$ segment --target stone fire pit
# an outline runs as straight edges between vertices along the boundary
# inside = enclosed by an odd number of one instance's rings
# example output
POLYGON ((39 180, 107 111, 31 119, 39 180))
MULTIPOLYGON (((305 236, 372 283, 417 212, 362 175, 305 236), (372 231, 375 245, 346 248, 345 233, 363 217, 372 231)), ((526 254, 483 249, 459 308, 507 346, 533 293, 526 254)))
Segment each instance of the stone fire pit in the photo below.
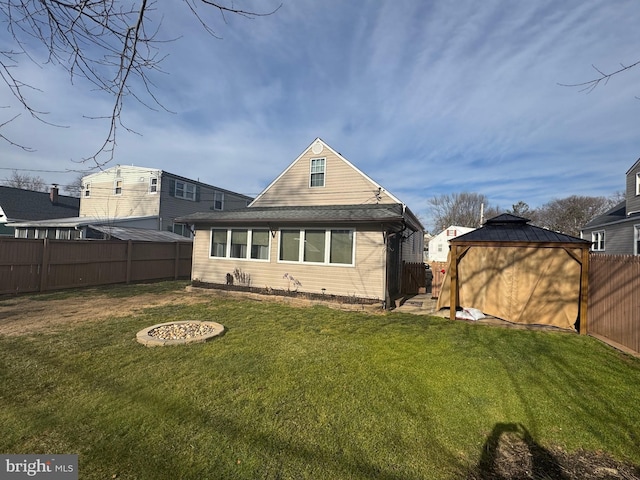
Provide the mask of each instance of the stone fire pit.
POLYGON ((191 343, 202 343, 224 334, 224 326, 216 322, 204 321, 178 321, 159 324, 144 329, 137 333, 136 338, 138 342, 150 347, 154 346, 181 345, 191 343))

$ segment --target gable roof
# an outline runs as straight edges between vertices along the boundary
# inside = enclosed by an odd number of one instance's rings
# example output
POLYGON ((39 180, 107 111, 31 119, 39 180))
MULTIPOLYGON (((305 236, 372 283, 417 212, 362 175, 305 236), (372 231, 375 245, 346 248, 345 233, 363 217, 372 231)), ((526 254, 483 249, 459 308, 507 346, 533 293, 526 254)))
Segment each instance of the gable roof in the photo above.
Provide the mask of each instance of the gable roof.
POLYGON ((53 203, 48 192, 40 192, 4 186, 0 186, 0 206, 3 211, 7 221, 36 220, 42 220, 75 216, 79 216, 79 208, 80 200, 79 198, 62 195, 57 195, 57 201, 53 203))
POLYGON ((580 244, 591 245, 591 242, 579 238, 546 229, 528 224, 529 220, 525 218, 505 213, 492 218, 486 221, 482 227, 451 240, 450 243, 460 244, 476 242, 490 242, 553 243, 573 243, 579 246, 580 244))
POLYGON ((383 192, 390 197, 394 203, 403 204, 399 199, 389 192, 383 187, 368 176, 331 147, 318 136, 310 145, 306 147, 300 155, 279 175, 259 194, 255 198, 249 205, 250 208, 257 202, 284 176, 301 160, 310 148, 315 148, 316 145, 321 145, 322 147, 327 149, 348 166, 365 179, 372 184, 373 188, 383 192))

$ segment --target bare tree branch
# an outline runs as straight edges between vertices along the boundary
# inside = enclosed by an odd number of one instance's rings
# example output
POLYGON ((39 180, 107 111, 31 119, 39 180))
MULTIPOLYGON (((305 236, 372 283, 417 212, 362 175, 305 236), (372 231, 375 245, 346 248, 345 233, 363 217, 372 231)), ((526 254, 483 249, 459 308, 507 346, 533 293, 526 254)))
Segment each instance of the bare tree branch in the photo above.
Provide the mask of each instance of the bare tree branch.
MULTIPOLYGON (((93 154, 81 160, 82 163, 89 161, 100 167, 113 160, 118 128, 122 128, 129 132, 137 133, 122 122, 122 114, 127 97, 153 109, 158 108, 167 111, 154 92, 154 84, 149 76, 151 72, 162 72, 159 65, 165 57, 160 54, 159 46, 169 40, 160 40, 161 21, 154 26, 152 14, 156 12, 158 3, 154 0, 0 0, 0 15, 5 17, 8 30, 15 43, 15 48, 0 52, 0 76, 12 94, 31 116, 41 121, 46 114, 33 107, 27 96, 27 90, 38 90, 33 86, 22 82, 14 72, 23 58, 39 64, 31 52, 43 45, 48 53, 45 63, 55 64, 68 71, 72 85, 76 78, 87 80, 112 99, 112 106, 106 115, 85 117, 106 120, 108 125, 104 141, 93 154)), ((199 6, 217 11, 226 24, 228 15, 235 15, 250 19, 271 15, 280 8, 264 13, 254 12, 236 8, 232 0, 182 0, 186 6, 208 34, 220 38, 199 10, 199 6)))
POLYGON ((598 73, 597 77, 588 81, 579 83, 569 84, 558 83, 558 85, 566 87, 579 87, 581 92, 585 91, 589 93, 602 83, 606 85, 612 77, 640 65, 640 60, 632 64, 628 65, 621 64, 621 68, 615 71, 608 73, 603 71, 594 65, 592 65, 593 69, 598 73))

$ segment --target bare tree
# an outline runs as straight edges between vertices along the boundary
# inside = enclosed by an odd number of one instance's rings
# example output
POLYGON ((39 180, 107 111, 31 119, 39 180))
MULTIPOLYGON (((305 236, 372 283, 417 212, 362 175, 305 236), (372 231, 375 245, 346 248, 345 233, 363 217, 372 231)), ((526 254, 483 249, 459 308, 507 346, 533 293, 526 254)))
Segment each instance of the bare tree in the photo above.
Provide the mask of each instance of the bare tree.
POLYGON ((581 228, 595 217, 604 213, 618 203, 615 196, 607 198, 602 196, 598 197, 582 196, 573 195, 562 199, 555 199, 545 204, 537 210, 538 217, 536 222, 539 226, 570 235, 579 236, 581 228))
POLYGON ((26 174, 22 174, 15 170, 14 170, 10 178, 5 181, 5 185, 10 187, 29 190, 44 192, 48 191, 48 185, 40 176, 33 176, 26 174))
POLYGON ((70 196, 75 197, 80 197, 82 190, 82 181, 84 177, 84 174, 80 173, 74 179, 71 183, 63 186, 63 190, 70 196))
POLYGON ((506 211, 508 213, 522 217, 528 219, 533 224, 538 224, 538 212, 536 209, 532 209, 525 201, 520 201, 515 204, 513 204, 511 209, 506 211))
MULTIPOLYGON (((13 95, 31 116, 45 122, 46 113, 35 109, 29 100, 28 92, 36 88, 21 80, 15 70, 26 58, 37 63, 33 51, 44 45, 48 55, 45 63, 53 63, 67 70, 72 83, 78 78, 86 79, 112 98, 111 109, 102 118, 109 123, 104 141, 94 153, 86 158, 101 166, 109 162, 113 157, 118 127, 133 131, 122 122, 122 113, 125 99, 131 98, 151 108, 164 108, 155 94, 150 72, 159 71, 163 56, 159 48, 162 42, 172 41, 159 36, 161 24, 153 21, 163 16, 157 10, 168 4, 148 0, 0 0, 0 12, 15 43, 11 49, 0 50, 0 76, 13 95)), ((227 14, 251 18, 269 15, 275 12, 259 13, 236 8, 234 0, 181 0, 206 32, 217 38, 215 31, 205 17, 206 12, 198 9, 202 6, 217 11, 225 23, 227 14)), ((0 135, 3 140, 24 149, 29 148, 17 144, 0 135)))
POLYGON ((443 194, 439 196, 429 199, 430 211, 434 232, 439 232, 452 225, 476 228, 480 226, 483 220, 499 214, 498 208, 490 206, 489 200, 485 195, 476 193, 462 192, 464 193, 443 194))

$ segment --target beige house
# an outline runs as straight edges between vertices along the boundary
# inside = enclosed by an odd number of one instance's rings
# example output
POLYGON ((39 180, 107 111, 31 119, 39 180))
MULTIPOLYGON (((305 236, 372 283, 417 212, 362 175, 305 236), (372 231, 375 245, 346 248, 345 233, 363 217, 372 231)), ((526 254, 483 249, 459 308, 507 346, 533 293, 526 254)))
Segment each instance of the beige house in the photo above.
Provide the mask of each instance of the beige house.
POLYGON ((83 177, 79 217, 91 217, 106 222, 124 218, 139 220, 138 224, 130 224, 134 227, 149 228, 177 233, 187 237, 191 235, 186 225, 175 221, 176 217, 200 211, 221 211, 246 207, 253 198, 170 173, 159 169, 134 166, 118 165, 103 171, 83 177))
POLYGON ((422 262, 423 248, 423 226, 407 206, 321 140, 317 139, 245 209, 223 212, 209 211, 192 214, 177 220, 195 226, 192 281, 208 284, 225 284, 232 283, 264 289, 289 290, 324 295, 345 296, 388 301, 400 291, 402 262, 422 262))

